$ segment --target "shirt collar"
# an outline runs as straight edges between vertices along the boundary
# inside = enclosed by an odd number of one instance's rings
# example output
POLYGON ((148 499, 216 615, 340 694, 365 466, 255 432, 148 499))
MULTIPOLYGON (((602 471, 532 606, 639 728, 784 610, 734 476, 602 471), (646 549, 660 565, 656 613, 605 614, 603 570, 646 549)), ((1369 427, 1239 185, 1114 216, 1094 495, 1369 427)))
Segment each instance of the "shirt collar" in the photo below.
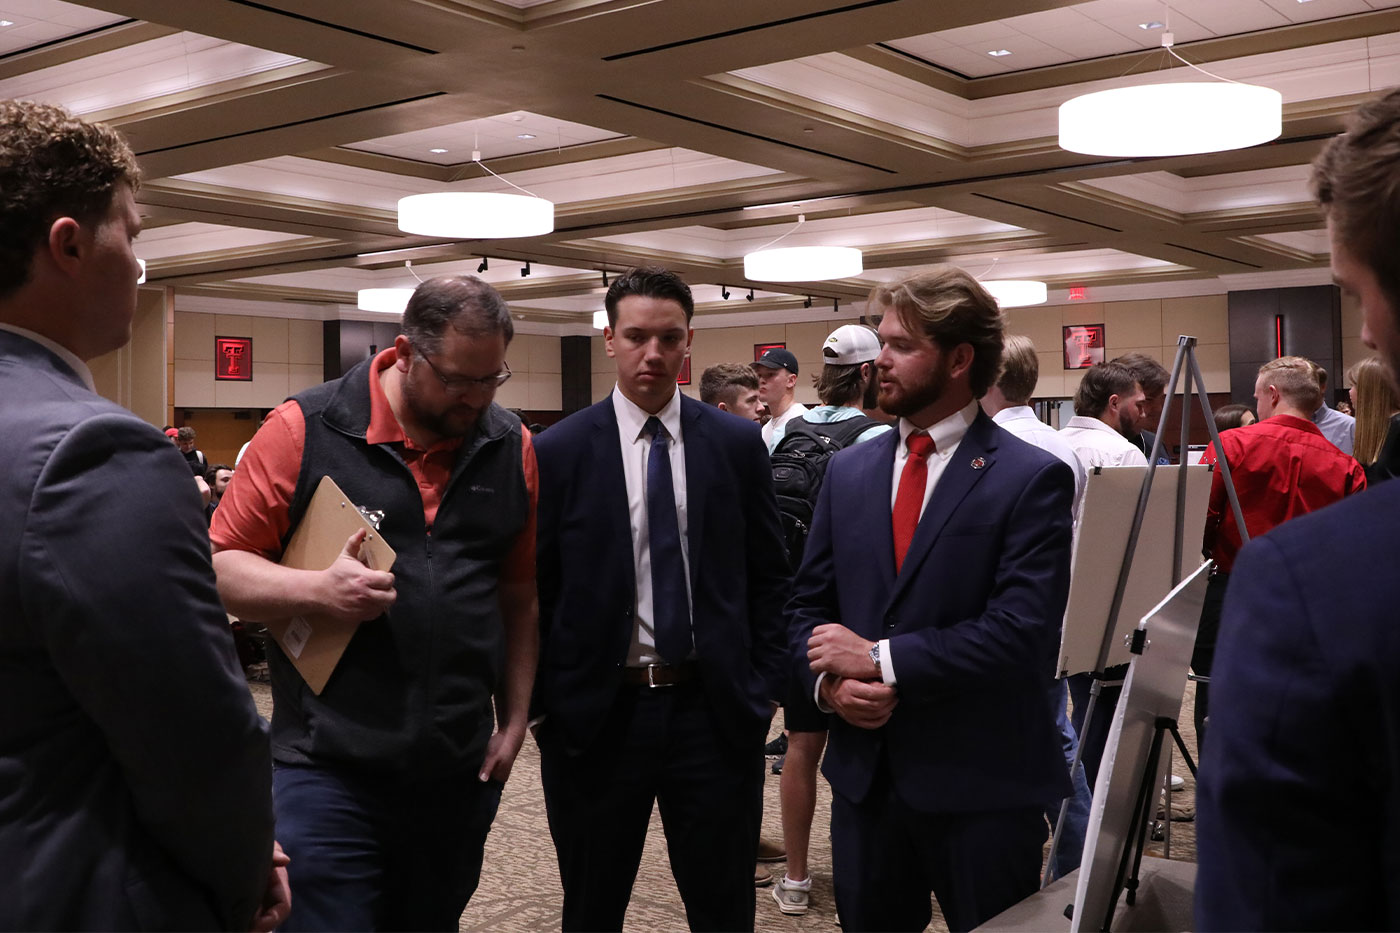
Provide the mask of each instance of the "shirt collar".
POLYGON ((1002 409, 992 416, 994 422, 1000 425, 1013 421, 1030 419, 1040 421, 1032 408, 1028 406, 1012 406, 1002 409))
MULTIPOLYGON (((941 420, 928 428, 927 433, 934 441, 936 453, 941 456, 951 455, 976 417, 979 410, 979 403, 975 398, 964 408, 941 420)), ((907 452, 907 442, 910 435, 920 430, 905 419, 901 418, 899 424, 901 451, 907 452)))
MULTIPOLYGON (((366 443, 373 445, 391 443, 400 443, 410 450, 421 450, 404 432, 393 411, 380 380, 381 373, 395 364, 397 359, 397 350, 391 346, 380 352, 374 357, 368 373, 370 405, 370 419, 366 431, 366 443)), ((462 437, 446 438, 428 450, 450 450, 459 447, 463 441, 462 437)))
POLYGON ((90 391, 96 392, 94 380, 89 367, 71 351, 44 335, 8 323, 0 323, 0 330, 8 331, 38 344, 58 357, 77 376, 90 391))
POLYGON ((1298 430, 1324 437, 1323 433, 1313 421, 1293 415, 1280 413, 1256 423, 1260 424, 1269 423, 1275 423, 1291 427, 1298 430))
MULTIPOLYGON (((615 413, 623 436, 635 440, 642 436, 647 421, 651 416, 630 400, 621 392, 620 386, 615 386, 612 396, 615 413)), ((671 439, 676 440, 681 439, 681 391, 677 389, 668 402, 656 415, 666 429, 671 439)))
POLYGON ((1090 429, 1104 432, 1112 435, 1127 443, 1132 444, 1121 433, 1097 417, 1075 415, 1066 427, 1090 429))

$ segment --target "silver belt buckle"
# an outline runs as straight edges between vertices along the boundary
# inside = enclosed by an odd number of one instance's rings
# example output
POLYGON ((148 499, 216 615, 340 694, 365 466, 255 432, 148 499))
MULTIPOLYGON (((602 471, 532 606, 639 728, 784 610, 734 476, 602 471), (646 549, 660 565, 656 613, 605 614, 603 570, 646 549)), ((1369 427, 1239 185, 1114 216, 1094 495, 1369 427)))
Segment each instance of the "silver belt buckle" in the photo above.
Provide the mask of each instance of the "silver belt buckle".
POLYGON ((662 665, 654 664, 647 664, 647 685, 649 689, 654 689, 664 687, 672 686, 672 684, 658 684, 655 682, 656 672, 662 665))

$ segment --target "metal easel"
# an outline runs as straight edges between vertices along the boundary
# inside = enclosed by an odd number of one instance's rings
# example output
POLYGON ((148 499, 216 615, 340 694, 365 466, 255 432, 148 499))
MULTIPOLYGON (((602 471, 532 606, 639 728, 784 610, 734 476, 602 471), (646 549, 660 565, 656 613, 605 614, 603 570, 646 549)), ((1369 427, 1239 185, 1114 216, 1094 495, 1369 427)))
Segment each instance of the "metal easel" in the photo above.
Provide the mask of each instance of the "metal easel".
MULTIPOLYGON (((1209 404, 1204 381, 1195 355, 1196 337, 1183 335, 1179 337, 1177 351, 1166 392, 1166 397, 1138 500, 1108 615, 1093 676, 1093 682, 1080 735, 1087 735, 1104 681, 1108 658, 1113 646, 1113 636, 1124 598, 1134 555, 1144 519, 1159 458, 1164 451, 1163 437, 1183 370, 1187 368, 1187 380, 1182 386, 1181 451, 1183 460, 1189 445, 1192 379, 1199 397, 1201 412, 1215 450, 1225 489, 1243 543, 1248 541, 1243 515, 1209 404)), ((1185 519, 1186 484, 1184 474, 1177 483, 1173 547, 1172 587, 1182 580, 1181 556, 1185 519)), ((1050 882, 1050 869, 1058 849, 1069 801, 1066 797, 1061 804, 1042 880, 1042 889, 1050 882)), ((1070 770, 1071 778, 1082 767, 1083 743, 1078 746, 1070 770)), ((1168 796, 1166 815, 1170 824, 1170 800, 1168 796)))

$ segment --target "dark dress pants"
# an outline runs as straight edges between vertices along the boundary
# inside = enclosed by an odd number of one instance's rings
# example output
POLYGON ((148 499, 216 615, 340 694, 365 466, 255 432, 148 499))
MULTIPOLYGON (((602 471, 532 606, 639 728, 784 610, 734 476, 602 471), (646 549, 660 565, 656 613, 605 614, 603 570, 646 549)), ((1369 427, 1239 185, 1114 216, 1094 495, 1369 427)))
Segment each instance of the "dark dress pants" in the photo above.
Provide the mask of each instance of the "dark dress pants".
POLYGON ((461 914, 480 881, 484 843, 499 804, 502 784, 478 781, 475 771, 435 781, 410 780, 339 769, 277 765, 274 772, 274 806, 278 839, 291 861, 288 867, 293 907, 282 931, 457 930, 461 914))
POLYGON ((621 931, 641 858, 653 805, 659 804, 670 863, 692 930, 753 931, 755 900, 753 880, 761 810, 763 724, 756 723, 752 748, 734 749, 716 733, 701 687, 695 683, 661 688, 623 687, 597 739, 581 754, 570 755, 545 722, 540 730, 541 768, 549 825, 556 847, 564 896, 562 930, 621 931))
POLYGON ((936 896, 950 931, 962 931, 974 928, 1038 890, 1043 845, 1049 833, 1041 807, 959 813, 927 813, 914 810, 900 800, 890 779, 889 768, 882 760, 867 798, 858 804, 833 793, 831 823, 835 896, 843 930, 847 933, 866 931, 923 931, 932 917, 930 894, 936 896))
POLYGON ((1108 667, 1104 673, 1104 680, 1117 683, 1113 686, 1103 686, 1093 711, 1093 716, 1085 733, 1085 719, 1093 682, 1092 674, 1076 674, 1067 678, 1072 705, 1071 721, 1081 747, 1081 758, 1089 790, 1093 791, 1118 701, 1122 691, 1122 681, 1126 676, 1128 668, 1127 664, 1108 667))
MULTIPOLYGON (((1196 675, 1208 678, 1211 672, 1220 626, 1223 603, 1229 577, 1228 573, 1216 573, 1211 576, 1208 581, 1191 662, 1191 669, 1196 675)), ((1196 731, 1198 764, 1203 755, 1207 727, 1206 720, 1208 715, 1210 686, 1208 682, 1197 682, 1193 717, 1196 731)))

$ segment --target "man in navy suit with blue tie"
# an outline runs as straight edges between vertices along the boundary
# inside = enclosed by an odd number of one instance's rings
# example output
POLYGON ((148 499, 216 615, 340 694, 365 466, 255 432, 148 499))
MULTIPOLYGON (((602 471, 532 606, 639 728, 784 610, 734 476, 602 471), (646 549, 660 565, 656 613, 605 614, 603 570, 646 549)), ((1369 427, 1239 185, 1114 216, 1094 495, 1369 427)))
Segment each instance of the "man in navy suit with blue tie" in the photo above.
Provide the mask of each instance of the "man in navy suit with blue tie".
POLYGON ((564 889, 563 930, 621 930, 654 802, 659 802, 670 862, 693 930, 753 930, 755 902, 752 875, 759 833, 764 738, 776 701, 786 685, 788 655, 782 609, 787 589, 786 565, 768 456, 756 424, 682 396, 676 381, 690 345, 693 302, 689 288, 672 272, 643 268, 615 278, 607 294, 606 349, 617 365, 617 385, 609 397, 550 428, 536 442, 539 470, 538 578, 542 635, 534 705, 547 811, 564 889))
POLYGON ((844 930, 922 931, 931 918, 930 893, 936 895, 950 930, 968 930, 1036 891, 1046 830, 1043 808, 1069 794, 1070 783, 1047 693, 1069 586, 1073 473, 1062 461, 1001 429, 976 402, 996 380, 1003 343, 1003 318, 993 299, 962 269, 942 268, 871 292, 870 314, 884 313, 879 330, 884 345, 877 361, 880 408, 900 418, 897 432, 839 453, 829 464, 788 611, 795 666, 822 706, 835 711, 823 772, 834 790, 831 821, 836 902, 844 930))
MULTIPOLYGON (((1226 590, 1211 683, 1210 726, 1197 795, 1199 868, 1196 892, 1196 930, 1400 929, 1400 629, 1395 618, 1400 601, 1400 482, 1387 482, 1294 520, 1254 539, 1239 552, 1226 590), (1333 555, 1345 555, 1347 576, 1340 584, 1317 570, 1333 555)), ((1384 361, 1393 385, 1400 365, 1400 283, 1395 254, 1400 228, 1400 90, 1362 105, 1344 134, 1332 140, 1313 166, 1313 186, 1327 219, 1334 282, 1357 299, 1363 315, 1362 340, 1384 361)))

